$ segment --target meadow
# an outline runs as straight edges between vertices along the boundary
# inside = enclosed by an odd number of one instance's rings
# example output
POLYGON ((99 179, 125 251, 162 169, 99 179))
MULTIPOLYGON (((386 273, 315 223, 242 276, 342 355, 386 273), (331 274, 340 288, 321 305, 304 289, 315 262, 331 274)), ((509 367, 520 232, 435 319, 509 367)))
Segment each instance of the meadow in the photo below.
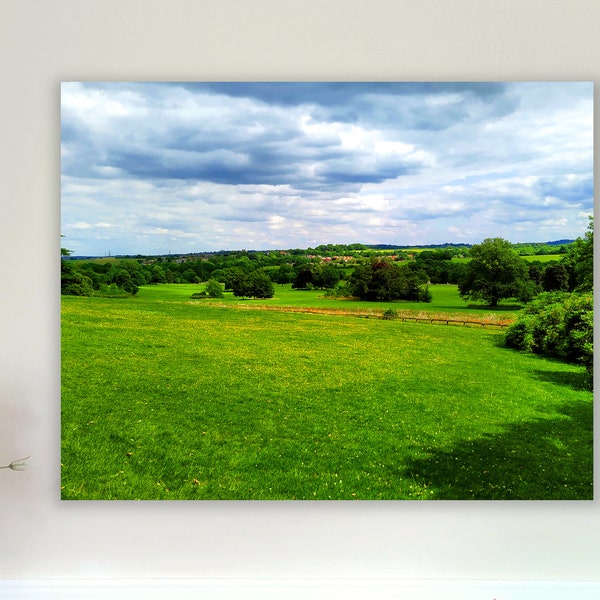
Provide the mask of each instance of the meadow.
POLYGON ((498 311, 464 305, 454 286, 432 286, 432 304, 358 302, 323 298, 323 291, 294 291, 288 286, 276 286, 275 299, 245 301, 227 294, 223 300, 191 300, 189 296, 203 286, 175 284, 143 286, 134 298, 62 297, 62 456, 61 497, 66 500, 125 499, 221 500, 592 499, 592 393, 582 388, 583 368, 504 348, 502 331, 496 328, 437 325, 376 318, 388 307, 403 312, 475 316, 492 323, 513 318, 518 306, 500 307, 498 311))

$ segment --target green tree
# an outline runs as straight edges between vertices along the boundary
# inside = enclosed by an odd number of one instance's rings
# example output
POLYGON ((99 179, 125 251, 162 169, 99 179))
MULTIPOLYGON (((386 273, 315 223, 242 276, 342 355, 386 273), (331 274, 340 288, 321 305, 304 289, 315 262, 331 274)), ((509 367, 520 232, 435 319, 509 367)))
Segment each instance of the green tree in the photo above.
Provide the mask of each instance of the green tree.
POLYGON ((315 273, 313 281, 314 285, 323 289, 333 289, 340 280, 340 271, 334 266, 330 264, 323 266, 315 273))
POLYGON ((555 263, 547 266, 543 275, 543 289, 548 292, 553 291, 565 291, 569 289, 569 274, 567 269, 563 263, 555 263))
POLYGON ((61 294, 67 295, 88 296, 93 294, 93 283, 91 279, 83 273, 80 269, 76 267, 68 261, 61 260, 61 294))
POLYGON ((223 289, 221 283, 214 279, 210 279, 207 283, 205 289, 207 294, 212 298, 220 298, 224 297, 223 289))
POLYGON ((538 261, 531 261, 528 266, 529 277, 534 283, 538 291, 542 291, 544 275, 547 267, 544 267, 542 263, 538 261))
POLYGON ((592 217, 590 217, 588 228, 584 238, 579 238, 573 243, 564 259, 564 263, 569 272, 570 278, 570 289, 577 291, 593 291, 593 238, 594 222, 592 217))
POLYGON ((531 299, 535 287, 529 276, 527 264, 512 247, 511 243, 501 238, 487 238, 480 244, 472 246, 470 253, 471 259, 467 265, 466 272, 459 282, 459 294, 466 300, 483 300, 491 306, 497 306, 502 299, 516 297, 523 301, 527 301, 531 299))
POLYGON ((131 276, 127 270, 123 268, 119 268, 116 273, 114 278, 114 282, 117 286, 134 295, 138 292, 138 287, 132 279, 131 276))
POLYGON ((124 269, 129 273, 131 280, 134 284, 138 286, 147 283, 146 275, 141 265, 138 261, 130 259, 126 259, 118 262, 118 268, 124 269))
POLYGON ((364 300, 381 301, 387 301, 401 299, 429 302, 431 301, 431 294, 422 279, 421 271, 412 271, 404 266, 387 259, 376 258, 369 264, 358 265, 348 280, 348 287, 352 295, 364 300))
POLYGON ((285 263, 280 265, 277 272, 276 279, 277 283, 284 284, 293 282, 294 278, 294 270, 290 264, 285 263))
POLYGON ((274 294, 274 287, 273 283, 266 273, 261 269, 257 269, 250 274, 247 278, 248 286, 248 294, 255 298, 262 298, 260 299, 272 298, 274 294))
POLYGON ((313 284, 313 269, 311 264, 307 263, 301 265, 292 284, 292 289, 306 289, 308 286, 313 284))
POLYGON ((233 277, 231 281, 231 288, 233 292, 234 296, 243 298, 251 295, 250 291, 250 287, 248 277, 245 273, 241 272, 237 272, 233 277))
POLYGON ((225 291, 234 290, 234 285, 237 280, 241 280, 245 277, 245 273, 241 270, 235 267, 228 267, 222 270, 222 274, 215 277, 220 281, 225 284, 225 291))
POLYGON ((155 265, 152 269, 151 274, 151 278, 150 283, 166 283, 167 281, 164 269, 160 265, 155 265))
POLYGON ((188 268, 182 273, 182 277, 186 282, 191 283, 200 283, 200 279, 194 270, 190 268, 188 268))

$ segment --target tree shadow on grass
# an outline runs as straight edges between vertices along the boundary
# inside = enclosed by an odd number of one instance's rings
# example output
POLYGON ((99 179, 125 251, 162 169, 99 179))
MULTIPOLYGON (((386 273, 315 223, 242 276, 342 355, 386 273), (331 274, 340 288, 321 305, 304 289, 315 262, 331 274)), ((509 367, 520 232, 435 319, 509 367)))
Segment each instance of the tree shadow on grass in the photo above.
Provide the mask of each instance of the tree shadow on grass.
POLYGON ((585 371, 579 372, 558 372, 552 371, 534 370, 533 373, 535 378, 542 381, 564 386, 569 387, 575 390, 588 390, 587 375, 585 371))
MULTIPOLYGON (((435 449, 425 458, 414 459, 407 464, 404 476, 410 477, 423 489, 427 489, 427 498, 446 500, 593 500, 593 404, 590 400, 566 404, 549 417, 530 422, 507 425, 503 433, 461 442, 451 449, 435 449)), ((561 383, 571 385, 570 380, 566 377, 561 383)))

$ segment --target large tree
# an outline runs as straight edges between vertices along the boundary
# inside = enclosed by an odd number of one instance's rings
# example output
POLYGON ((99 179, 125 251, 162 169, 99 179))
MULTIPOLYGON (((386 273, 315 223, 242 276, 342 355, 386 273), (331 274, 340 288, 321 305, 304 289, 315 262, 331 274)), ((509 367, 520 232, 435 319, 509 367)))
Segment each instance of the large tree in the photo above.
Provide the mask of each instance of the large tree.
POLYGON ((527 264, 512 247, 511 243, 501 238, 487 238, 481 243, 472 247, 470 253, 471 259, 468 264, 464 275, 459 282, 459 293, 465 300, 482 300, 493 306, 497 306, 502 299, 516 297, 524 302, 530 300, 534 293, 534 285, 529 276, 527 264))
POLYGON ((576 291, 593 291, 593 242, 594 222, 591 216, 584 238, 578 238, 569 249, 567 255, 563 261, 569 273, 570 279, 570 288, 576 291))
POLYGON ((239 297, 246 297, 250 296, 254 298, 272 298, 274 294, 274 287, 273 283, 263 269, 258 269, 247 275, 241 272, 235 277, 232 286, 234 296, 239 297))
POLYGON ((272 298, 274 294, 274 284, 263 269, 259 269, 252 272, 248 277, 249 292, 252 297, 265 299, 268 298, 272 298))
POLYGON ((431 294, 422 279, 421 273, 413 271, 388 259, 375 259, 369 264, 363 264, 356 267, 349 279, 349 289, 352 295, 356 296, 363 300, 383 301, 402 300, 422 301, 427 302, 431 301, 431 294))

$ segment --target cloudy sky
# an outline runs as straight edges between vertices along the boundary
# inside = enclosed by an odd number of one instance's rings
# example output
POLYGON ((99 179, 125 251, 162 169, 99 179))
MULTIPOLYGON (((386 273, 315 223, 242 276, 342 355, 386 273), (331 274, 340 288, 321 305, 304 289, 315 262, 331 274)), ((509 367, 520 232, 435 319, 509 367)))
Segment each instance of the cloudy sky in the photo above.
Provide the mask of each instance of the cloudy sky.
POLYGON ((232 249, 272 249, 305 248, 327 243, 401 244, 477 243, 488 237, 502 237, 513 242, 554 240, 582 236, 593 208, 593 83, 62 83, 61 92, 62 245, 81 255, 182 253, 232 249))

